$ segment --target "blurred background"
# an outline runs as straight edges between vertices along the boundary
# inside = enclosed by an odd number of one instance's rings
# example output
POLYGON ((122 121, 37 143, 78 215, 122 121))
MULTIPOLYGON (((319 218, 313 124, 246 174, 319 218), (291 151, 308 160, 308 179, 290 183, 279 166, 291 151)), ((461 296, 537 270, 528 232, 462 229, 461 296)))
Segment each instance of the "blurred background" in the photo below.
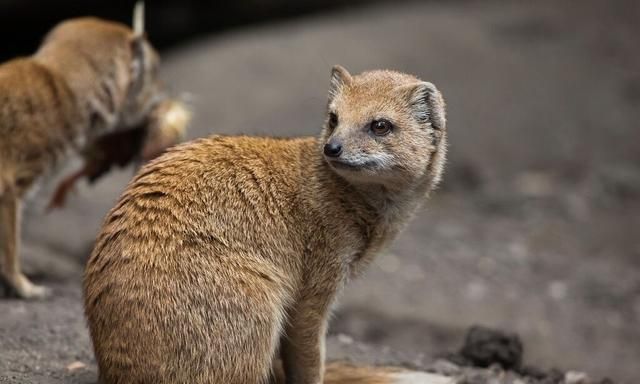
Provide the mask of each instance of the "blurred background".
MULTIPOLYGON (((369 69, 388 68, 411 73, 438 85, 448 103, 449 163, 442 187, 390 250, 378 258, 365 275, 346 288, 329 332, 400 351, 418 362, 457 348, 470 324, 482 324, 520 333, 525 345, 525 361, 539 366, 581 370, 629 383, 640 382, 640 151, 640 2, 633 0, 446 1, 244 0, 232 2, 159 0, 147 2, 147 28, 150 39, 162 51, 164 79, 176 93, 190 92, 195 115, 189 138, 216 133, 290 136, 317 134, 322 125, 330 67, 338 62, 354 73, 369 69)), ((80 304, 81 270, 101 221, 134 172, 129 169, 113 173, 93 186, 81 185, 66 209, 46 215, 42 211, 52 189, 45 187, 27 209, 23 250, 25 269, 38 281, 54 288, 54 298, 41 303, 0 300, 0 369, 41 382, 55 382, 59 369, 72 361, 92 359, 80 304)), ((32 53, 42 37, 56 22, 69 17, 90 14, 130 23, 132 2, 0 0, 1 59, 32 53)))

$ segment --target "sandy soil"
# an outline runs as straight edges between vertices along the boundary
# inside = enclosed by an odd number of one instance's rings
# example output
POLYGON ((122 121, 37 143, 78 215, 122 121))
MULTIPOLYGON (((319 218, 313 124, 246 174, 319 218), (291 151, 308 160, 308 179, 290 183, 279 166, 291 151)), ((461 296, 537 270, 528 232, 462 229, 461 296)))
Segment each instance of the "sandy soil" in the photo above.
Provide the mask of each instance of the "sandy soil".
MULTIPOLYGON (((449 103, 450 161, 444 185, 393 247, 376 261, 365 276, 347 287, 330 332, 348 334, 377 348, 392 347, 419 364, 431 360, 434 355, 459 347, 468 325, 482 324, 519 332, 525 345, 525 361, 541 366, 580 370, 630 383, 640 381, 637 363, 640 356, 640 152, 640 57, 638 53, 640 4, 632 1, 593 2, 446 2, 389 4, 323 15, 204 38, 165 54, 164 75, 175 90, 192 92, 196 116, 191 138, 211 133, 279 135, 314 135, 321 125, 330 66, 339 62, 352 71, 386 67, 414 73, 438 85, 449 103)), ((82 265, 101 220, 131 176, 131 170, 114 174, 93 187, 82 186, 67 209, 47 216, 42 213, 47 188, 27 210, 23 251, 25 267, 38 281, 54 288, 55 298, 40 303, 0 299, 0 383, 94 383, 96 373, 82 316, 79 285, 82 265), (88 366, 69 372, 67 367, 78 360, 88 366)))

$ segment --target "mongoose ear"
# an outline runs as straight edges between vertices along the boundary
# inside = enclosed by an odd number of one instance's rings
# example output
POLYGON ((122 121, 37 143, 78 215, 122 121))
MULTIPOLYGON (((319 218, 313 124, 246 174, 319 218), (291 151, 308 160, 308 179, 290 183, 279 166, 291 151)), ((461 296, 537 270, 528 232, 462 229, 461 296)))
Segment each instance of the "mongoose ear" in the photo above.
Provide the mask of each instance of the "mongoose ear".
POLYGON ((339 65, 335 65, 332 69, 331 76, 331 80, 329 90, 329 101, 333 100, 343 87, 351 83, 352 78, 348 71, 343 67, 339 65))
POLYGON ((446 130, 446 120, 445 103, 441 93, 431 82, 419 82, 417 83, 402 87, 402 91, 407 95, 411 107, 414 112, 416 119, 422 124, 430 124, 435 130, 446 130))

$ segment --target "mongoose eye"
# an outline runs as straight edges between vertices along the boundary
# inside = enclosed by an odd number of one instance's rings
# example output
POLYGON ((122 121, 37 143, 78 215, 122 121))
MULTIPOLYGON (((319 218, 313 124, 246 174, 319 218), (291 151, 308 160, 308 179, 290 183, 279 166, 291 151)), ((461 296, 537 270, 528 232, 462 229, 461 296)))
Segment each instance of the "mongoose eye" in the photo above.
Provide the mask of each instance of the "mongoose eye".
POLYGON ((392 123, 387 120, 383 119, 379 119, 381 120, 375 120, 371 122, 370 129, 375 135, 379 136, 383 136, 387 134, 391 131, 393 127, 392 123))
POLYGON ((333 130, 334 129, 335 129, 338 124, 338 117, 336 113, 332 112, 329 113, 328 127, 333 130))

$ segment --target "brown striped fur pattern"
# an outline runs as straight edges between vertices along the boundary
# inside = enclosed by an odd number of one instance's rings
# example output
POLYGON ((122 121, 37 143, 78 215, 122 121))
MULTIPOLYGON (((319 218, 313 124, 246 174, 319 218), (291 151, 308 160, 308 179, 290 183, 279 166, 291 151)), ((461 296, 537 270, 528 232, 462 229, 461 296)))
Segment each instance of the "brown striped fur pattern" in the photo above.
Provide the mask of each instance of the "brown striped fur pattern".
POLYGON ((373 71, 354 76, 337 66, 332 73, 327 122, 319 138, 278 139, 274 138, 212 136, 178 146, 143 167, 106 218, 85 272, 84 289, 86 314, 103 384, 127 383, 260 384, 269 382, 275 357, 281 354, 287 384, 321 384, 324 376, 324 343, 328 316, 338 293, 350 277, 359 272, 381 248, 388 244, 435 187, 443 170, 446 146, 444 104, 435 86, 411 76, 389 71, 373 71), (323 147, 333 139, 342 141, 343 150, 339 158, 323 155, 323 147), (382 136, 371 133, 371 121, 387 119, 394 128, 382 136))
POLYGON ((37 180, 66 158, 70 151, 81 152, 101 136, 140 124, 164 97, 156 75, 159 57, 143 35, 138 35, 125 25, 92 18, 80 18, 61 23, 49 33, 36 53, 29 57, 15 59, 0 65, 0 278, 21 298, 38 298, 46 295, 48 290, 34 285, 22 274, 19 261, 20 207, 25 194, 37 180))

